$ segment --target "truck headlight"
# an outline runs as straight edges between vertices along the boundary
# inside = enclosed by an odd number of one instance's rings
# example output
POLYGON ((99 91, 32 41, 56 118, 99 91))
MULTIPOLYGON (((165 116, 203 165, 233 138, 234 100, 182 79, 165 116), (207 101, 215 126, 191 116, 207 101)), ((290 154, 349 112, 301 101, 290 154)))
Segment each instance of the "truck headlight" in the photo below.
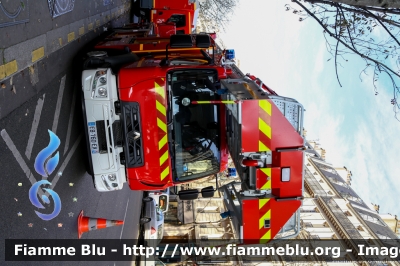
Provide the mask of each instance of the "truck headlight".
POLYGON ((98 89, 98 93, 100 97, 107 97, 107 89, 105 87, 101 87, 99 88, 98 89))
POLYGON ((101 76, 99 80, 100 82, 100 83, 104 85, 104 83, 105 85, 107 81, 106 77, 102 76, 102 78, 101 76))
POLYGON ((98 94, 101 97, 107 97, 107 91, 105 87, 99 87, 97 86, 102 86, 106 85, 107 81, 106 74, 108 73, 104 70, 99 70, 101 71, 96 71, 93 81, 92 86, 92 90, 91 97, 94 98, 96 89, 97 87, 98 94))
POLYGON ((185 106, 189 106, 191 102, 190 99, 185 97, 185 98, 182 99, 182 105, 185 106))
POLYGON ((108 178, 110 181, 115 181, 116 179, 116 175, 114 174, 110 174, 109 173, 108 178))

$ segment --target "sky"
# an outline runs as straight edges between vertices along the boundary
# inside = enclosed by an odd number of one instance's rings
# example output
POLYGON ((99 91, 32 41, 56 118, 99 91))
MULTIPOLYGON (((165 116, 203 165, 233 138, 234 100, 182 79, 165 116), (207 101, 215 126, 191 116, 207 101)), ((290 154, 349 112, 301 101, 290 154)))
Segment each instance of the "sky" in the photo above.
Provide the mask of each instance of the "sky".
POLYGON ((307 140, 316 140, 326 151, 326 161, 337 167, 346 166, 352 173, 352 187, 361 198, 368 204, 372 203, 380 205, 380 213, 400 216, 399 194, 400 190, 400 140, 400 122, 394 118, 393 107, 390 103, 393 93, 387 81, 383 80, 378 87, 379 94, 375 95, 370 73, 359 75, 366 64, 356 57, 348 57, 348 62, 342 63, 338 70, 342 87, 337 83, 333 59, 328 61, 331 57, 327 50, 321 27, 311 17, 300 23, 298 16, 289 11, 285 11, 285 4, 296 5, 289 0, 254 0, 250 2, 241 0, 226 30, 218 35, 228 49, 235 49, 236 57, 242 71, 256 76, 280 95, 297 99, 306 108, 304 126, 307 131, 307 140))

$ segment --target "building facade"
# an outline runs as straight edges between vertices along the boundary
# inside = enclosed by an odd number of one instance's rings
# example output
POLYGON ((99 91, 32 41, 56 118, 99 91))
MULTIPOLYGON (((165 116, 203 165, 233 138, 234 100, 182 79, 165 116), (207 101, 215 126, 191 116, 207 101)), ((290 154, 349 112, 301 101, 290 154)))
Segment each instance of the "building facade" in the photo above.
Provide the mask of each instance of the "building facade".
MULTIPOLYGON (((326 151, 319 146, 316 141, 307 141, 304 162, 304 199, 300 211, 301 229, 296 239, 300 241, 305 240, 312 247, 316 247, 321 244, 320 240, 334 240, 340 247, 341 252, 339 256, 315 256, 309 255, 303 259, 307 261, 296 261, 290 256, 267 256, 264 260, 254 263, 245 261, 239 256, 226 258, 225 265, 337 265, 353 265, 400 266, 399 261, 389 260, 387 256, 370 256, 360 255, 360 245, 367 247, 384 247, 387 240, 398 240, 400 233, 400 221, 394 215, 379 215, 379 207, 365 203, 362 199, 351 187, 352 172, 345 167, 336 167, 325 161, 326 151), (370 261, 371 257, 376 261, 370 261)), ((201 198, 191 201, 182 201, 176 200, 175 207, 176 220, 172 223, 166 223, 163 241, 178 238, 194 245, 200 246, 203 239, 213 240, 222 239, 236 241, 237 235, 229 218, 222 218, 220 214, 226 211, 221 192, 216 192, 213 199, 205 199, 201 198)), ((215 179, 211 178, 190 184, 190 188, 202 188, 210 185, 215 186, 215 179)), ((222 265, 221 261, 216 262, 209 258, 196 262, 197 264, 222 265)), ((219 178, 219 186, 234 180, 223 174, 219 178)), ((194 262, 189 258, 181 258, 189 264, 194 262)), ((170 210, 174 210, 170 205, 170 210)))

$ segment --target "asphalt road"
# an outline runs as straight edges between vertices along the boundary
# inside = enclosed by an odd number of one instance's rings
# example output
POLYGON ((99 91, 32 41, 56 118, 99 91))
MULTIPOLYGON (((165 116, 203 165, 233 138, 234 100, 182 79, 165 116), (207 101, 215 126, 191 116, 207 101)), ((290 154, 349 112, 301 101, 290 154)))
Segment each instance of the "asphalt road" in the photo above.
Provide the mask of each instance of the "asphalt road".
MULTIPOLYGON (((1 171, 0 202, 0 265, 28 265, 27 262, 5 262, 5 239, 77 239, 77 218, 82 209, 85 216, 118 220, 124 220, 124 225, 84 233, 81 239, 137 239, 139 232, 139 220, 141 205, 142 192, 132 191, 126 185, 122 191, 104 193, 96 192, 91 177, 86 173, 85 166, 86 156, 81 107, 79 81, 80 77, 73 59, 91 40, 99 36, 103 30, 98 30, 86 34, 35 63, 36 73, 32 73, 32 69, 25 69, 10 78, 3 80, 7 88, 0 88, 1 105, 5 106, 7 102, 12 102, 13 110, 0 120, 0 167, 1 171), (54 199, 50 197, 49 205, 42 202, 45 208, 41 209, 34 207, 29 197, 29 191, 33 184, 45 178, 52 183, 51 188, 59 196, 61 203, 61 211, 56 217, 48 221, 40 219, 35 211, 46 214, 52 213, 55 206, 54 199), (40 152, 48 146, 50 141, 49 130, 59 137, 60 143, 56 150, 59 155, 59 160, 55 169, 47 178, 37 173, 34 166, 40 152), (9 92, 13 85, 16 91, 9 92), (32 84, 32 78, 37 81, 32 84)), ((29 262, 29 265, 114 265, 115 262, 29 262)), ((129 15, 111 23, 124 23, 129 19, 129 15)), ((21 26, 15 26, 15 30, 22 34, 25 29, 21 26)), ((77 10, 78 14, 90 13, 90 6, 85 11, 77 10)), ((115 265, 131 265, 131 262, 117 262, 115 265)), ((18 36, 18 32, 14 32, 7 28, 8 34, 18 36)), ((30 11, 41 11, 33 5, 30 11)), ((76 15, 68 17, 72 22, 76 15)), ((37 15, 30 15, 33 24, 33 18, 37 15)), ((68 22, 65 17, 59 20, 68 22)))
MULTIPOLYGON (((81 107, 78 95, 79 88, 74 85, 74 77, 72 71, 67 70, 51 82, 36 96, 24 104, 0 122, 1 133, 0 146, 0 163, 2 171, 1 177, 0 196, 1 206, 0 233, 2 240, 7 239, 77 239, 77 217, 80 211, 84 210, 85 216, 121 220, 126 221, 123 226, 107 228, 102 230, 93 231, 83 234, 82 239, 117 239, 124 238, 137 239, 139 230, 138 223, 140 211, 142 192, 130 191, 126 185, 122 191, 103 193, 97 192, 93 186, 92 179, 86 172, 85 167, 86 153, 84 146, 83 123, 81 117, 81 107), (54 132, 59 138, 61 143, 57 150, 59 154, 59 163, 53 173, 47 178, 53 185, 52 189, 58 194, 61 200, 62 208, 58 216, 49 221, 44 221, 35 214, 35 210, 44 213, 50 213, 54 210, 52 201, 43 211, 33 206, 29 198, 29 191, 33 182, 40 181, 43 177, 36 173, 34 166, 37 155, 48 145, 50 140, 48 130, 54 132)), ((4 250, 0 250, 0 255, 4 256, 4 250)), ((0 249, 4 249, 3 242, 0 249)), ((82 265, 89 265, 86 261, 82 265)), ((78 265, 68 263, 65 265, 78 265)), ((45 263, 43 265, 54 265, 45 263)))

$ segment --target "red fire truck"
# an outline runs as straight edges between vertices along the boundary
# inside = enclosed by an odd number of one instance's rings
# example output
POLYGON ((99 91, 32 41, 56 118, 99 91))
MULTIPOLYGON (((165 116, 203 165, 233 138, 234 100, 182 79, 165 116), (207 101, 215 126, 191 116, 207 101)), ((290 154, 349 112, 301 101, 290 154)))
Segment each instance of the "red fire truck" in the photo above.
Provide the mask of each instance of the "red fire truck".
POLYGON ((137 0, 134 5, 134 9, 136 10, 135 15, 140 18, 139 23, 144 22, 152 22, 156 24, 161 24, 166 23, 168 24, 173 23, 176 27, 177 34, 189 34, 193 32, 196 27, 196 24, 199 13, 199 8, 200 8, 198 0, 172 0, 174 1, 166 0, 137 0))
MULTIPOLYGON (((298 230, 299 226, 298 211, 303 193, 303 153, 304 141, 302 129, 303 107, 296 100, 278 95, 253 75, 244 75, 233 62, 234 50, 221 52, 208 34, 188 35, 173 35, 167 38, 117 33, 98 43, 85 62, 82 77, 82 103, 90 165, 89 171, 92 175, 96 189, 103 192, 121 189, 126 181, 132 190, 160 190, 219 173, 227 169, 228 153, 232 158, 242 181, 238 190, 236 183, 218 188, 226 194, 225 200, 237 230, 242 238, 268 241, 282 231, 298 230), (113 51, 118 51, 119 55, 111 55, 113 51)), ((197 196, 197 190, 181 191, 182 198, 190 199, 197 196)), ((203 197, 213 194, 213 188, 202 189, 203 197)))

